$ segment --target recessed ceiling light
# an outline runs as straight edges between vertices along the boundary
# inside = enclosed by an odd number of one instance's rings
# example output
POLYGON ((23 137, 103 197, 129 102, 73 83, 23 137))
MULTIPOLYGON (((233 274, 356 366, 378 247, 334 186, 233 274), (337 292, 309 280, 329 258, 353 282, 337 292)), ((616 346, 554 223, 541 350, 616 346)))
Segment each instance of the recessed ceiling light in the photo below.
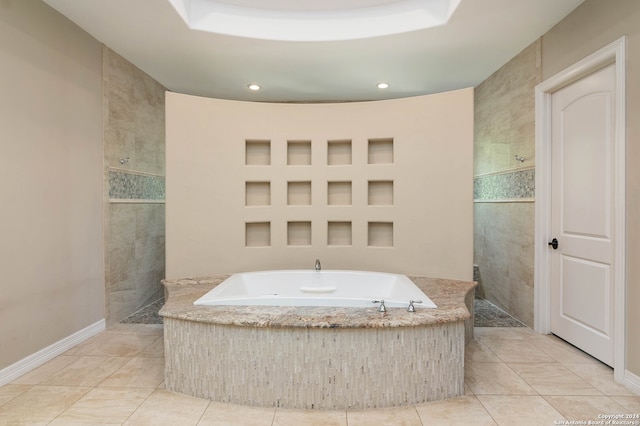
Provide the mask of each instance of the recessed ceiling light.
POLYGON ((381 89, 385 89, 389 87, 389 84, 387 83, 378 83, 377 86, 377 88, 381 89))
POLYGON ((250 90, 255 91, 257 91, 261 89, 261 86, 257 84, 250 84, 247 86, 250 90))

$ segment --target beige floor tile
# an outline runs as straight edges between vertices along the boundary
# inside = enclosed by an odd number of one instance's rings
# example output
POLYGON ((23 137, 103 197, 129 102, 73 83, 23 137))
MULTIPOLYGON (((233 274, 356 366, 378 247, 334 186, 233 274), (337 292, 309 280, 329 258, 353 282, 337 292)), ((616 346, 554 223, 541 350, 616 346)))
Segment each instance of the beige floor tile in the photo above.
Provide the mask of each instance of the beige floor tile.
POLYGON ((250 407, 231 404, 226 404, 215 402, 211 402, 197 425, 200 426, 235 426, 239 425, 248 426, 270 426, 273 421, 275 413, 275 408, 250 407))
POLYGON ((597 363, 562 363, 565 366, 577 375, 583 378, 592 386, 608 396, 635 396, 635 394, 621 384, 615 382, 613 376, 613 369, 599 362, 597 363))
POLYGON ((164 369, 165 367, 163 358, 132 358, 128 360, 129 361, 99 384, 100 387, 117 387, 140 388, 148 388, 152 389, 157 387, 164 381, 164 369))
POLYGON ((552 335, 548 335, 540 339, 532 339, 531 342, 535 347, 544 352, 557 362, 570 363, 599 362, 589 355, 559 338, 552 335))
POLYGON ((27 390, 1 406, 0 407, 0 424, 16 425, 29 424, 46 424, 71 406, 92 389, 88 387, 46 386, 36 385, 27 390))
POLYGON ((165 390, 155 390, 123 425, 147 426, 151 425, 156 426, 187 426, 196 425, 202 416, 209 404, 209 400, 192 397, 170 392, 165 390))
POLYGON ((580 421, 596 421, 601 420, 598 415, 608 414, 625 413, 625 408, 607 396, 546 396, 545 399, 559 411, 567 420, 580 421))
POLYGON ((8 384, 0 387, 0 406, 6 403, 31 388, 31 385, 21 384, 8 384))
POLYGON ((134 324, 118 323, 112 325, 108 327, 106 331, 110 333, 139 334, 139 335, 146 334, 150 334, 159 337, 163 335, 163 324, 134 324))
POLYGON ((509 366, 523 379, 541 395, 602 395, 602 393, 589 384, 586 380, 578 376, 561 364, 557 363, 508 363, 509 366))
POLYGON ((57 417, 51 424, 51 426, 58 425, 62 426, 71 424, 106 423, 121 424, 128 419, 131 415, 145 400, 151 393, 153 389, 138 389, 94 388, 81 399, 57 417))
POLYGON ((477 397, 498 425, 536 426, 545 425, 553 425, 557 422, 565 419, 560 412, 559 412, 541 396, 492 395, 483 395, 477 397))
POLYGON ((472 362, 502 362, 502 360, 484 344, 478 341, 473 340, 467 345, 465 349, 465 363, 472 362))
POLYGON ((125 364, 126 364, 129 358, 107 357, 99 357, 87 356, 85 357, 80 357, 72 363, 43 381, 42 384, 49 385, 78 386, 96 386, 109 376, 114 373, 125 364))
POLYGON ((594 376, 601 376, 609 378, 613 381, 613 369, 599 362, 597 363, 561 363, 565 366, 570 370, 581 377, 586 378, 594 376))
POLYGON ((63 355, 66 356, 76 356, 78 351, 90 345, 93 345, 104 340, 113 333, 111 333, 104 331, 93 336, 70 349, 66 351, 63 355))
POLYGON ((506 362, 554 362, 554 359, 542 351, 533 346, 531 340, 496 340, 486 339, 482 342, 503 361, 506 362))
POLYGON ((157 334, 149 334, 145 333, 139 334, 111 332, 104 332, 81 344, 66 353, 66 355, 101 356, 126 357, 132 357, 137 356, 145 349, 157 340, 159 336, 157 334))
POLYGON ((487 339, 516 340, 526 340, 540 336, 540 335, 527 327, 474 327, 474 338, 481 342, 487 339))
POLYGON ((407 426, 423 426, 415 406, 410 407, 397 407, 382 409, 358 410, 347 410, 347 422, 349 426, 368 426, 372 425, 407 426))
POLYGON ((164 358, 164 337, 159 337, 150 345, 141 351, 140 354, 141 357, 153 357, 164 358))
POLYGON ((49 423, 47 423, 47 426, 64 426, 68 425, 77 426, 122 426, 122 423, 107 423, 101 422, 85 421, 78 423, 71 423, 59 422, 57 419, 49 423))
POLYGON ((63 355, 55 358, 38 367, 26 374, 13 381, 14 384, 39 384, 51 376, 79 359, 77 356, 67 356, 63 355))
POLYGON ((59 422, 57 419, 49 423, 47 423, 47 426, 64 426, 68 425, 77 426, 122 426, 122 423, 107 423, 101 422, 85 421, 78 423, 71 423, 59 422))
POLYGON ((308 426, 347 426, 347 415, 346 411, 322 411, 300 410, 277 409, 274 417, 273 426, 299 426, 303 425, 308 426))
POLYGON ((613 381, 612 369, 588 357, 556 337, 539 335, 527 328, 476 328, 477 340, 468 346, 465 361, 465 396, 416 406, 385 409, 342 411, 314 411, 256 408, 215 403, 165 391, 163 377, 164 369, 162 326, 119 324, 27 374, 10 384, 0 387, 0 424, 19 424, 88 425, 122 424, 124 418, 131 425, 265 425, 382 425, 495 424, 552 424, 566 413, 570 420, 595 420, 584 416, 610 412, 615 408, 615 413, 640 413, 640 397, 613 381), (501 354, 503 358, 534 359, 542 356, 546 362, 503 362, 492 350, 501 354), (594 392, 589 396, 575 395, 594 392))
POLYGON ((510 368, 505 363, 467 363, 465 366, 465 382, 471 389, 475 395, 487 394, 504 395, 536 395, 535 390, 531 387, 510 368))
POLYGON ((613 396, 610 398, 622 406, 627 410, 625 413, 634 414, 640 414, 640 396, 613 396))
POLYGON ((636 396, 633 392, 621 384, 614 382, 612 378, 601 376, 595 376, 585 379, 593 386, 600 391, 606 395, 611 396, 636 396))
POLYGON ((466 396, 457 398, 417 405, 416 409, 423 424, 432 426, 467 425, 494 425, 496 424, 492 418, 475 396, 466 396))

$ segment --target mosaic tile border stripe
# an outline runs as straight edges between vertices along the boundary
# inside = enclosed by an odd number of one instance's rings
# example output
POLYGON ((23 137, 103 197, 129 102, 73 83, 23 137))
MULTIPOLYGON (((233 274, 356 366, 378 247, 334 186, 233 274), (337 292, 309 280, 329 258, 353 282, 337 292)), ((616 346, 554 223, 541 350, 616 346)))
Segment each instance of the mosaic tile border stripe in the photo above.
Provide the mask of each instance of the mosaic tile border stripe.
POLYGON ((118 171, 109 171, 109 198, 120 200, 140 200, 165 201, 165 177, 137 174, 118 171))
POLYGON ((503 173, 480 176, 474 177, 474 200, 478 201, 489 200, 508 200, 527 199, 535 197, 535 169, 527 169, 523 170, 519 170, 503 173))

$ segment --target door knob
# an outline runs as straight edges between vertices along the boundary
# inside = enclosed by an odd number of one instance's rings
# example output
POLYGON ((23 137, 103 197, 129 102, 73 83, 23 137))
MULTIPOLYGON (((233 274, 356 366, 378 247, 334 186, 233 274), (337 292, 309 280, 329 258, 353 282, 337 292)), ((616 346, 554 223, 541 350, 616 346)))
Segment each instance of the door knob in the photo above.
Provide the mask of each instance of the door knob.
POLYGON ((555 238, 553 238, 551 242, 548 243, 548 245, 552 247, 554 250, 558 248, 558 240, 555 238))

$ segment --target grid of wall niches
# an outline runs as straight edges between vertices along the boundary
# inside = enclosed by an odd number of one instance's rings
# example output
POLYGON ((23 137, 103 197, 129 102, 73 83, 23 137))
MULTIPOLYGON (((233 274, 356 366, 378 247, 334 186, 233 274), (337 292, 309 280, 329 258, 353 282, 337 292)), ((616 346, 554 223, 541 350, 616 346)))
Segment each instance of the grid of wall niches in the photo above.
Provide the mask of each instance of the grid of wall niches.
MULTIPOLYGON (((250 168, 257 166, 263 173, 252 173, 253 176, 259 175, 265 178, 245 180, 245 208, 272 207, 272 200, 283 200, 286 208, 306 207, 340 207, 347 218, 354 199, 366 200, 366 206, 374 207, 379 206, 390 207, 394 206, 394 179, 366 178, 366 194, 354 194, 354 188, 362 192, 362 185, 355 186, 352 179, 317 178, 324 173, 314 173, 315 179, 311 173, 311 167, 349 167, 354 165, 353 143, 351 139, 326 140, 326 157, 313 158, 312 140, 287 140, 285 146, 276 147, 286 149, 272 149, 275 142, 266 140, 245 140, 245 159, 244 166, 250 168), (273 177, 278 176, 279 170, 271 164, 282 164, 297 170, 295 179, 287 179, 285 188, 272 186, 273 177), (314 206, 313 191, 320 189, 319 185, 326 186, 326 199, 314 206), (272 152, 284 153, 287 158, 279 158, 273 161, 272 152), (274 197, 272 191, 287 191, 274 197), (304 166, 310 167, 308 176, 304 174, 304 166)), ((257 221, 245 221, 245 247, 271 247, 272 220, 283 220, 269 217, 271 209, 265 209, 265 220, 257 221)), ((394 165, 394 138, 371 138, 366 141, 366 166, 394 165)), ((332 220, 326 219, 326 242, 328 246, 353 246, 353 220, 332 220)), ((366 245, 370 247, 393 247, 393 221, 366 220, 367 238, 366 245)), ((287 220, 286 225, 286 245, 292 247, 312 246, 312 220, 287 220)), ((345 176, 354 176, 346 170, 345 176)))

